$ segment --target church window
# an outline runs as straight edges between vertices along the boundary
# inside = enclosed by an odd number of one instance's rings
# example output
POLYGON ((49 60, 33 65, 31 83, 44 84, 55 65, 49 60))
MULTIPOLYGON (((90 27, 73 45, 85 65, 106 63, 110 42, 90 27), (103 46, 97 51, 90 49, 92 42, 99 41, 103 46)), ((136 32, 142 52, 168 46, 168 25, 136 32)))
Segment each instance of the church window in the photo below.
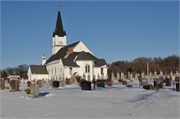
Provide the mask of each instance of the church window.
POLYGON ((72 67, 70 67, 69 72, 71 76, 72 74, 72 67))
POLYGON ((90 66, 87 64, 85 67, 85 71, 86 73, 90 73, 90 66))
POLYGON ((101 68, 101 74, 103 74, 103 68, 101 68))

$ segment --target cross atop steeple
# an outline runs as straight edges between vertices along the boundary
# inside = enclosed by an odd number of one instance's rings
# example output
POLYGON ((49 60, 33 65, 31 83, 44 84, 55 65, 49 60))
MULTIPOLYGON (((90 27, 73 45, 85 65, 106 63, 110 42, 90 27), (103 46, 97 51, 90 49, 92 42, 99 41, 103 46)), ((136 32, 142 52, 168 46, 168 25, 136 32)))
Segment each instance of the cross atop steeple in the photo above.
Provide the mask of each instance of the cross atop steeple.
POLYGON ((59 7, 59 12, 60 10, 60 5, 61 7, 60 2, 57 6, 59 7))

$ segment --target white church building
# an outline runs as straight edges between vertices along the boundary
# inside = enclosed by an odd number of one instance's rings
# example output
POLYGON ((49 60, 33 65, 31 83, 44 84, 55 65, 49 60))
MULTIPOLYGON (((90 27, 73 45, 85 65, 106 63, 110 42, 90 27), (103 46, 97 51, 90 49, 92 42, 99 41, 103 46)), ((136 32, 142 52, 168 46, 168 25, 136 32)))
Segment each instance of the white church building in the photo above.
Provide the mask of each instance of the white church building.
POLYGON ((108 68, 105 60, 103 59, 98 59, 86 46, 82 41, 80 41, 67 45, 66 42, 66 33, 63 28, 60 11, 60 6, 59 8, 57 18, 56 26, 52 36, 52 55, 47 61, 46 59, 44 54, 43 53, 42 60, 42 65, 30 65, 28 71, 28 80, 48 79, 51 80, 59 80, 69 78, 74 75, 78 75, 85 78, 87 80, 92 81, 93 77, 93 75, 95 79, 102 78, 106 79, 107 77, 107 70, 108 68))

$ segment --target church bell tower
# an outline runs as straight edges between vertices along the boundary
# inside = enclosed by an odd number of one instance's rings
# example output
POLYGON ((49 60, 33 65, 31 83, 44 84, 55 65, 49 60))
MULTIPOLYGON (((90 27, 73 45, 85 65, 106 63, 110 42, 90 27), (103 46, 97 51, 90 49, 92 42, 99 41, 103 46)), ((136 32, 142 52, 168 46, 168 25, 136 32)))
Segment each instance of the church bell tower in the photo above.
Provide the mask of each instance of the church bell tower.
POLYGON ((59 8, 58 13, 56 24, 55 31, 53 32, 52 41, 52 55, 56 54, 62 47, 66 46, 66 33, 63 28, 61 17, 60 10, 60 6, 62 5, 58 4, 59 8))

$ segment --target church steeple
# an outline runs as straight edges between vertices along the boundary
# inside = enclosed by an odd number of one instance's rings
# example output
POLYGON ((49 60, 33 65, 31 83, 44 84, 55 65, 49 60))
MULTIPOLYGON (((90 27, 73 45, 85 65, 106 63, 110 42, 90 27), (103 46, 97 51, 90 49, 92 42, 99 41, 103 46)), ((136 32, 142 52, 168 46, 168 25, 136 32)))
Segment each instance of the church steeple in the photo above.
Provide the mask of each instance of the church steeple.
POLYGON ((61 17, 60 11, 60 7, 61 5, 60 4, 58 5, 59 7, 57 19, 55 30, 53 33, 52 40, 52 47, 53 45, 52 49, 52 53, 53 55, 57 53, 62 47, 66 46, 66 33, 63 28, 61 17))
POLYGON ((66 33, 63 29, 62 20, 61 21, 60 7, 61 5, 60 4, 58 5, 59 7, 57 18, 55 30, 53 33, 53 36, 58 35, 58 36, 62 36, 66 35, 66 33))

